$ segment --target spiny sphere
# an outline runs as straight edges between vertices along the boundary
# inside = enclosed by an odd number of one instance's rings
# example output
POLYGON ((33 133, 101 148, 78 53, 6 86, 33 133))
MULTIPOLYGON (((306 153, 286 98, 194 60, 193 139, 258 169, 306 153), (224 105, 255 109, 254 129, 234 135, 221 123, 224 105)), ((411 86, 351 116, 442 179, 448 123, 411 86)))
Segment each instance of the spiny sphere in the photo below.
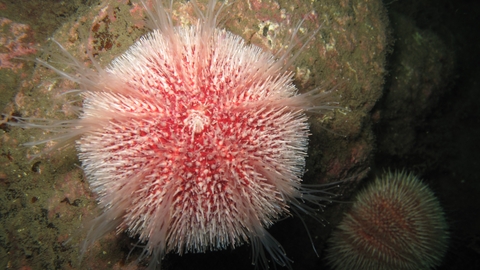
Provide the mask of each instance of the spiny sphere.
POLYGON ((403 172, 389 172, 384 178, 376 180, 358 195, 353 205, 329 240, 328 260, 334 269, 412 269, 410 270, 429 269, 440 264, 447 248, 448 237, 447 226, 442 208, 431 190, 414 175, 403 172))
MULTIPOLYGON (((301 196, 300 185, 305 163, 309 130, 302 99, 292 82, 292 73, 286 70, 284 61, 254 45, 247 45, 241 37, 215 27, 213 12, 191 27, 174 27, 165 17, 160 27, 143 37, 125 53, 114 60, 82 94, 84 98, 83 108, 78 126, 82 133, 77 145, 82 166, 104 212, 95 222, 87 237, 86 245, 96 240, 110 228, 128 232, 145 244, 145 254, 153 254, 156 262, 167 252, 172 251, 180 253, 223 249, 249 242, 256 248, 264 244, 277 263, 286 264, 283 251, 265 229, 281 217, 290 214, 288 203, 301 196)), ((263 251, 256 250, 255 259, 264 259, 263 251)))

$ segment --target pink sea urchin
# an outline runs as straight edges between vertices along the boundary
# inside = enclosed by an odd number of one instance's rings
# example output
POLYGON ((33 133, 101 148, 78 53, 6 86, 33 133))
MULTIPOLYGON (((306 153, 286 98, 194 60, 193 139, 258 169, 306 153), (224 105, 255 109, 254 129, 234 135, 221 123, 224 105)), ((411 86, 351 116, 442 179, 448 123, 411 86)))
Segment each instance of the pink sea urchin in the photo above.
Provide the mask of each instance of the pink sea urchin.
POLYGON ((293 75, 288 69, 292 62, 291 47, 276 56, 254 45, 247 45, 242 38, 217 27, 216 1, 210 1, 203 14, 193 1, 200 17, 196 24, 188 27, 174 26, 170 16, 158 2, 154 10, 148 10, 154 29, 111 63, 106 69, 88 70, 69 55, 78 73, 71 75, 44 63, 65 77, 79 84, 83 103, 79 119, 57 124, 62 128, 71 127, 61 138, 65 141, 75 140, 82 166, 92 189, 98 196, 98 203, 103 211, 90 228, 84 245, 85 249, 105 233, 114 229, 127 232, 144 243, 144 255, 153 255, 151 266, 155 267, 168 251, 180 253, 233 248, 249 241, 253 247, 253 261, 267 265, 264 249, 279 265, 288 265, 289 261, 281 247, 266 229, 280 218, 291 214, 290 204, 304 211, 309 208, 300 206, 299 200, 319 202, 323 199, 301 187, 301 178, 304 172, 309 130, 305 111, 329 108, 318 104, 325 95, 316 91, 299 95, 293 83, 293 75))
POLYGON ((404 172, 389 172, 382 178, 378 178, 357 196, 356 201, 329 240, 330 244, 328 259, 334 269, 404 269, 402 270, 429 269, 439 265, 447 249, 448 237, 447 225, 443 211, 437 199, 427 185, 423 183, 415 175, 404 172))

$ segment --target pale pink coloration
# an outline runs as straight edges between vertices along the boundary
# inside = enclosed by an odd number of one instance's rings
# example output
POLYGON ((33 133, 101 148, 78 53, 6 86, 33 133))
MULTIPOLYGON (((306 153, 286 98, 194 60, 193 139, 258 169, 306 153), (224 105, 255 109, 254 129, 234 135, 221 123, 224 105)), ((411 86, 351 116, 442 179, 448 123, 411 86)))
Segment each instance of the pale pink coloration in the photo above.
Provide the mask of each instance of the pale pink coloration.
POLYGON ((0 17, 0 27, 5 28, 5 32, 0 32, 0 69, 8 69, 17 70, 23 68, 23 63, 19 62, 19 63, 10 60, 32 54, 36 52, 35 44, 27 41, 31 34, 30 26, 14 22, 6 18, 0 17))
POLYGON ((74 139, 88 180, 104 213, 95 219, 85 241, 84 249, 110 230, 127 231, 132 236, 137 236, 145 246, 144 255, 153 255, 151 266, 155 267, 167 252, 199 252, 232 248, 249 241, 253 247, 253 261, 267 265, 265 249, 279 265, 288 265, 289 261, 280 245, 265 229, 281 218, 291 214, 290 204, 305 212, 310 208, 302 206, 299 200, 309 200, 317 203, 324 199, 301 187, 301 180, 304 170, 309 131, 305 110, 329 108, 314 104, 323 94, 298 94, 292 78, 293 74, 287 70, 292 61, 289 49, 278 57, 253 45, 247 45, 241 37, 217 28, 215 1, 210 2, 204 15, 195 25, 186 28, 173 26, 169 16, 160 5, 149 14, 156 29, 142 38, 104 70, 97 66, 97 71, 86 70, 74 59, 79 75, 69 75, 45 63, 67 78, 79 83, 84 101, 79 120, 67 122, 72 129, 63 139, 74 139))

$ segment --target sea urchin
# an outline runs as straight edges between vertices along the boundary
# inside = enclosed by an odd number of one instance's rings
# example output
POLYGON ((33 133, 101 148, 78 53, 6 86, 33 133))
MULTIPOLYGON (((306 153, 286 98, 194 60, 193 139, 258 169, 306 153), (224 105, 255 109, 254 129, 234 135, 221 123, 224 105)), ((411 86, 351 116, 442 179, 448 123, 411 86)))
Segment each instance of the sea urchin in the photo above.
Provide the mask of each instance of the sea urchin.
POLYGON ((427 185, 423 183, 414 174, 402 172, 389 172, 383 178, 379 178, 356 196, 355 202, 329 240, 328 260, 332 267, 339 270, 356 269, 376 269, 383 270, 398 269, 406 270, 429 269, 439 265, 447 249, 448 236, 447 225, 444 214, 439 202, 427 185))

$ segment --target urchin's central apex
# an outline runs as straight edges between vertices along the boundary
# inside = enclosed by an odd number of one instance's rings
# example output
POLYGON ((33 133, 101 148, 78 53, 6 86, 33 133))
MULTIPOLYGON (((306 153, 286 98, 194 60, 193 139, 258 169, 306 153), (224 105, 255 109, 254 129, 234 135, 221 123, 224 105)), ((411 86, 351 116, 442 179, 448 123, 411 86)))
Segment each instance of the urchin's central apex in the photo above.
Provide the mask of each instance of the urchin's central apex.
POLYGON ((183 122, 185 126, 190 132, 193 140, 194 134, 196 134, 200 133, 204 130, 205 126, 210 124, 210 117, 206 116, 204 111, 202 110, 191 109, 186 113, 188 114, 186 118, 185 118, 183 122))

